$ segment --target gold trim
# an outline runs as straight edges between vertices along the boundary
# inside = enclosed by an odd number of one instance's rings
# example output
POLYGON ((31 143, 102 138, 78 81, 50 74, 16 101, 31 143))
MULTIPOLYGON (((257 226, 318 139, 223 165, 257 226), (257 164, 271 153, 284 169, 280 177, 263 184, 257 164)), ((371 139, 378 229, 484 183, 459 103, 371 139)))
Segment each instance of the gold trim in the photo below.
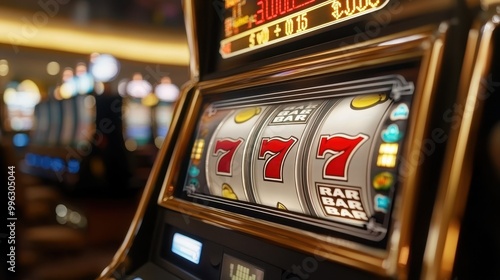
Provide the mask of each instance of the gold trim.
POLYGON ((364 248, 355 244, 348 245, 344 244, 339 240, 337 245, 336 240, 328 236, 308 232, 270 222, 255 219, 225 211, 205 207, 201 207, 197 204, 188 202, 173 198, 161 204, 172 210, 195 217, 205 222, 230 229, 242 232, 255 236, 263 238, 268 241, 273 242, 305 252, 315 254, 313 255, 348 265, 371 271, 381 275, 386 275, 385 265, 385 261, 382 255, 375 252, 371 254, 364 253, 365 250, 371 250, 368 247, 364 248))
POLYGON ((480 83, 485 79, 491 63, 493 33, 499 23, 491 18, 485 23, 476 22, 469 34, 467 49, 460 81, 459 95, 456 104, 463 104, 465 109, 458 129, 450 131, 442 178, 434 208, 424 257, 422 279, 430 280, 437 279, 449 279, 452 273, 459 233, 472 175, 472 160, 476 139, 476 132, 479 126, 483 102, 479 96, 485 92, 480 83))
MULTIPOLYGON (((327 73, 333 74, 348 70, 360 69, 371 66, 391 64, 417 59, 422 62, 413 109, 413 117, 410 121, 405 156, 415 151, 415 143, 422 140, 427 131, 431 104, 435 95, 434 88, 441 62, 442 52, 447 25, 442 26, 432 25, 417 29, 407 31, 364 43, 274 64, 251 72, 215 80, 199 83, 197 95, 190 106, 185 123, 180 135, 191 136, 195 126, 195 117, 200 110, 202 94, 215 94, 243 88, 314 76, 327 73)), ((400 188, 404 190, 401 198, 396 201, 395 210, 394 230, 390 236, 389 250, 379 250, 317 234, 264 221, 233 213, 207 207, 174 198, 172 192, 182 178, 177 178, 182 161, 187 153, 187 141, 178 141, 167 172, 165 182, 158 202, 163 207, 189 215, 212 224, 260 237, 278 244, 322 257, 330 260, 385 276, 397 276, 402 279, 407 278, 407 257, 409 253, 412 230, 412 222, 415 211, 414 198, 416 194, 420 169, 417 164, 410 166, 409 176, 400 188)))
POLYGON ((199 72, 199 54, 197 36, 196 37, 197 28, 195 18, 196 18, 194 10, 195 6, 193 2, 196 0, 187 0, 183 2, 183 7, 186 27, 187 37, 190 55, 190 73, 191 81, 198 81, 200 73, 199 72))
POLYGON ((280 62, 262 67, 252 72, 234 75, 215 80, 205 81, 201 81, 198 85, 201 90, 209 91, 209 94, 217 94, 249 87, 269 84, 271 79, 273 83, 288 81, 292 79, 310 77, 322 74, 341 71, 363 67, 367 65, 365 60, 370 58, 370 63, 377 64, 385 64, 394 60, 402 60, 414 58, 422 54, 421 48, 424 42, 429 39, 431 27, 427 26, 420 28, 411 30, 376 39, 370 41, 331 50, 325 52, 312 54, 304 57, 296 58, 280 62), (391 59, 388 59, 386 52, 391 51, 391 59), (398 44, 398 48, 393 47, 398 44))
MULTIPOLYGON (((430 112, 429 110, 435 96, 435 88, 440 70, 444 41, 445 33, 448 29, 448 24, 443 24, 440 27, 441 34, 435 40, 427 57, 422 59, 423 64, 420 70, 419 77, 426 77, 418 82, 416 88, 421 88, 421 98, 416 98, 412 108, 414 115, 419 117, 411 119, 408 126, 414 128, 409 130, 407 137, 411 140, 406 145, 406 150, 403 155, 404 158, 413 159, 410 155, 416 154, 422 156, 420 152, 420 144, 424 138, 428 134, 429 124, 428 126, 430 112)), ((399 217, 395 218, 396 221, 402 222, 399 232, 396 231, 395 237, 391 240, 393 248, 397 248, 398 252, 393 255, 397 258, 397 272, 399 280, 408 278, 407 272, 408 258, 411 247, 411 242, 413 230, 413 226, 410 221, 414 220, 416 208, 414 197, 417 197, 417 192, 420 179, 420 170, 419 165, 420 157, 415 162, 408 163, 407 177, 402 187, 403 192, 399 201, 396 202, 401 209, 399 217)), ((399 213, 396 208, 394 213, 399 213)))
MULTIPOLYGON (((174 190, 174 186, 178 184, 177 180, 180 179, 175 175, 179 174, 181 165, 180 162, 188 153, 184 152, 188 150, 189 141, 184 141, 180 140, 182 141, 177 141, 176 146, 173 153, 171 157, 171 161, 167 169, 165 176, 161 178, 166 178, 164 182, 158 198, 158 202, 160 205, 163 199, 173 199, 172 194, 174 190)), ((197 89, 194 93, 193 101, 189 105, 187 116, 179 133, 179 135, 183 135, 185 138, 190 136, 193 129, 192 129, 196 124, 197 119, 189 116, 197 115, 195 114, 200 110, 201 106, 201 95, 199 90, 197 89)))

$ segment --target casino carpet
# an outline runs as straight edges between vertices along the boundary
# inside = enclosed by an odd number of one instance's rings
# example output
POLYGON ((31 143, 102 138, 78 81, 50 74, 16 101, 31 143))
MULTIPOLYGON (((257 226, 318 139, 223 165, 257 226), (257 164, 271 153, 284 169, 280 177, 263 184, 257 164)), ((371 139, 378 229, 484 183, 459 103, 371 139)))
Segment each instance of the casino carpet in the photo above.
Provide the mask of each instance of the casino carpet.
POLYGON ((125 236, 137 205, 140 193, 135 197, 105 198, 87 198, 71 197, 63 194, 54 186, 43 184, 32 178, 22 177, 18 185, 23 185, 22 203, 20 200, 21 214, 19 218, 22 224, 18 231, 19 240, 18 259, 18 280, 50 280, 54 279, 77 280, 95 279, 110 262, 125 236))

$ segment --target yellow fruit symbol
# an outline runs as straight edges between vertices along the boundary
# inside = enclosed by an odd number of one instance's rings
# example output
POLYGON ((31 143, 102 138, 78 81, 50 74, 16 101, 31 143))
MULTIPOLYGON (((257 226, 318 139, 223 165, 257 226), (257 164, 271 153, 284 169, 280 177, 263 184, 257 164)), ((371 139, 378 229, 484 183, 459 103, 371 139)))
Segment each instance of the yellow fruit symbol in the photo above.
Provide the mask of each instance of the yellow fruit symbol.
POLYGON ((238 198, 236 194, 234 192, 230 185, 229 185, 225 183, 222 186, 222 197, 231 199, 236 200, 238 200, 238 198))
POLYGON ((353 99, 351 103, 351 108, 356 109, 365 109, 376 105, 384 102, 388 99, 388 95, 384 93, 381 93, 377 94, 372 94, 368 95, 358 96, 353 99))
POLYGON ((392 185, 394 180, 394 176, 391 173, 387 172, 383 172, 375 176, 372 183, 373 183, 373 187, 377 190, 385 190, 389 189, 392 185))
POLYGON ((277 208, 283 210, 288 210, 284 204, 280 202, 277 203, 277 208))
POLYGON ((260 113, 261 112, 261 108, 259 107, 253 107, 251 108, 243 109, 235 115, 234 120, 237 123, 243 123, 249 120, 260 113))

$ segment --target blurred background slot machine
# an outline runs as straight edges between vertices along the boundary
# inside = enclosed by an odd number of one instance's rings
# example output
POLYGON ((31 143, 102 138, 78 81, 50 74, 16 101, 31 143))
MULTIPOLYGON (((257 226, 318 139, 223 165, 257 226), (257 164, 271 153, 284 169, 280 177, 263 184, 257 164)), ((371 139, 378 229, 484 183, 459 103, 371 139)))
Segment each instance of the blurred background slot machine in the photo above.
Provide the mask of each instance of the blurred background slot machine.
MULTIPOLYGON (((20 159, 19 170, 22 179, 19 183, 22 187, 24 198, 19 193, 19 206, 23 205, 25 226, 22 236, 20 254, 23 259, 20 263, 24 276, 30 277, 35 274, 43 279, 51 279, 52 272, 45 271, 58 262, 71 262, 69 266, 83 264, 95 277, 102 265, 103 259, 108 258, 123 235, 135 205, 137 195, 144 186, 158 149, 154 146, 153 137, 158 135, 153 123, 156 116, 162 119, 163 131, 168 130, 170 116, 154 115, 154 108, 159 103, 150 83, 147 93, 152 100, 135 99, 132 108, 126 108, 125 99, 112 89, 110 83, 118 73, 119 65, 116 59, 108 55, 92 54, 91 76, 85 64, 79 62, 75 68, 66 67, 61 73, 61 83, 51 88, 49 96, 43 96, 36 90, 34 94, 25 90, 18 94, 18 89, 34 88, 32 82, 11 85, 3 96, 8 109, 5 124, 10 134, 14 135, 12 145, 16 147, 16 157, 20 159), (127 138, 133 138, 138 147, 139 152, 126 146, 127 138), (141 161, 140 152, 145 146, 149 147, 146 160, 141 161), (48 254, 62 255, 49 261, 41 260, 48 254), (18 133, 26 134, 28 138, 19 143, 18 133), (125 112, 129 110, 131 114, 127 119, 125 112), (110 218, 115 223, 108 223, 110 218)), ((178 88, 172 84, 177 91, 166 93, 166 105, 171 106, 178 94, 178 88)), ((68 269, 65 275, 86 277, 83 271, 68 269)))
POLYGON ((62 123, 63 121, 60 139, 60 144, 64 146, 67 145, 72 145, 75 141, 76 130, 78 118, 77 117, 77 111, 78 113, 77 107, 76 98, 71 98, 67 99, 64 99, 61 101, 62 105, 62 123))
POLYGON ((150 169, 157 153, 157 149, 154 144, 153 106, 157 105, 157 98, 154 96, 152 84, 148 81, 143 79, 142 73, 134 73, 132 79, 123 83, 124 87, 123 98, 123 105, 122 107, 124 119, 124 126, 123 133, 126 148, 134 159, 134 164, 133 168, 135 172, 134 178, 139 182, 145 183, 149 175, 150 169))
POLYGON ((179 95, 179 88, 173 83, 169 77, 166 76, 161 78, 160 82, 155 88, 155 94, 158 98, 158 102, 155 108, 154 126, 155 128, 155 137, 154 142, 157 148, 160 148, 163 143, 164 139, 168 132, 172 120, 175 103, 178 99, 179 95))
POLYGON ((48 133, 48 138, 47 145, 51 146, 55 146, 60 145, 63 121, 63 113, 62 102, 55 100, 49 100, 48 103, 50 114, 50 129, 48 133))
POLYGON ((38 143, 36 144, 46 143, 47 141, 46 137, 47 137, 49 129, 50 117, 50 109, 47 102, 42 101, 35 106, 35 124, 31 132, 32 136, 32 143, 38 143))
POLYGON ((24 80, 18 84, 16 83, 12 83, 7 86, 3 95, 3 100, 7 108, 6 112, 5 125, 6 129, 12 137, 14 147, 19 148, 23 148, 30 143, 29 134, 35 122, 35 107, 40 101, 42 96, 38 87, 32 80, 24 80))
MULTIPOLYGON (((134 158, 130 157, 130 152, 125 149, 125 140, 121 132, 124 127, 122 118, 126 119, 122 112, 122 97, 103 86, 118 74, 117 60, 106 54, 102 60, 98 54, 92 54, 93 63, 91 69, 95 74, 90 74, 85 63, 78 63, 73 73, 73 68, 65 68, 62 73, 61 84, 54 88, 51 97, 41 102, 37 107, 36 111, 39 117, 31 134, 35 136, 35 141, 27 146, 26 158, 22 162, 22 167, 25 172, 47 179, 63 188, 65 191, 90 195, 106 195, 111 194, 120 196, 136 190, 142 187, 144 183, 139 181, 131 181, 134 158), (101 69, 110 63, 116 67, 111 74, 101 69)), ((139 119, 140 124, 130 126, 133 134, 138 137, 139 130, 142 138, 138 141, 143 145, 150 140, 152 129, 152 120, 148 117, 139 119)), ((136 115, 140 117, 143 113, 136 110, 136 115)))
POLYGON ((173 112, 173 108, 179 94, 179 89, 176 85, 172 84, 170 77, 166 76, 162 77, 157 83, 154 88, 152 84, 143 78, 142 74, 138 73, 134 73, 132 79, 123 83, 123 101, 124 131, 125 147, 130 152, 134 165, 133 169, 135 172, 134 178, 138 180, 143 184, 147 181, 151 167, 156 157, 158 150, 161 146, 170 126, 173 112))

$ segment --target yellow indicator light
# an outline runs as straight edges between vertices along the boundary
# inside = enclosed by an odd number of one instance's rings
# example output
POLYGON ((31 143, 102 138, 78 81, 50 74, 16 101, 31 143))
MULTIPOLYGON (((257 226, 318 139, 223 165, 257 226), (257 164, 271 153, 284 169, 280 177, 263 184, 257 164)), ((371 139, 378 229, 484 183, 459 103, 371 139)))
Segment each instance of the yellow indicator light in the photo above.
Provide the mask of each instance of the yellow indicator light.
POLYGON ((380 145, 378 158, 377 159, 377 166, 381 167, 385 167, 392 168, 396 166, 397 155, 399 147, 399 144, 395 143, 384 143, 380 145))
POLYGON ((378 157, 377 162, 377 166, 382 167, 386 167, 391 168, 396 166, 396 155, 380 154, 378 157))
POLYGON ((396 155, 398 151, 399 145, 400 144, 394 143, 383 143, 385 144, 381 144, 379 150, 379 154, 383 154, 396 155))
POLYGON ((192 160, 200 160, 204 149, 205 143, 204 139, 198 139, 200 140, 196 140, 192 150, 191 157, 192 160))

